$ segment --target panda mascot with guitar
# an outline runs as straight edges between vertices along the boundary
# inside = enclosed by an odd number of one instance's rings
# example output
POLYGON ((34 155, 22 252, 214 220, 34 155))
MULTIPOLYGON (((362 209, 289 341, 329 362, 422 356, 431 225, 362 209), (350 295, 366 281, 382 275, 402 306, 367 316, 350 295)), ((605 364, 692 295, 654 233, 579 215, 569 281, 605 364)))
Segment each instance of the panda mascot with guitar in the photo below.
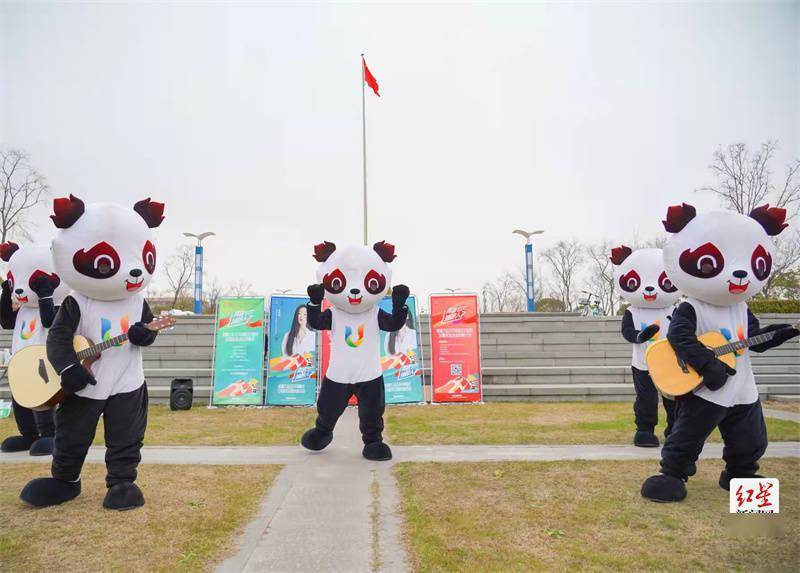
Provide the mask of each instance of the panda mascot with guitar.
MULTIPOLYGON (((758 477, 758 461, 767 449, 767 432, 748 351, 764 352, 800 334, 799 330, 787 324, 777 324, 762 328, 745 303, 763 288, 771 272, 775 247, 771 238, 786 229, 785 210, 765 205, 754 209, 748 216, 732 212, 711 212, 698 215, 693 205, 670 206, 664 226, 671 235, 663 250, 666 273, 687 298, 673 313, 667 336, 674 354, 669 366, 679 365, 688 374, 687 364, 701 377, 702 384, 676 398, 676 420, 661 452, 661 473, 644 480, 641 496, 659 502, 683 501, 687 494, 685 483, 696 471, 695 464, 709 435, 718 427, 724 442, 723 458, 726 465, 719 478, 719 487, 729 490, 731 479, 758 477), (716 352, 697 339, 715 336, 728 344, 716 346, 721 352, 716 352)), ((650 359, 656 348, 655 344, 648 349, 648 364, 655 383, 659 387, 658 364, 650 359)))
MULTIPOLYGON (((637 447, 657 447, 661 444, 654 431, 658 421, 659 394, 650 377, 645 360, 645 351, 649 342, 665 335, 674 306, 681 294, 668 277, 664 270, 662 250, 657 248, 633 249, 623 245, 612 250, 610 259, 614 267, 614 282, 621 298, 630 305, 624 313, 621 325, 622 336, 633 345, 631 367, 635 392, 634 411, 636 430, 633 442, 637 447)), ((667 416, 665 437, 670 434, 674 418, 674 401, 664 396, 662 400, 667 416)))
MULTIPOLYGON (((45 343, 48 330, 53 323, 58 307, 69 290, 53 270, 53 262, 49 245, 34 245, 21 247, 14 242, 0 243, 0 258, 9 264, 8 277, 2 284, 2 294, 0 298, 0 327, 13 331, 11 352, 13 356, 21 349, 31 345, 41 345, 45 343)), ((14 416, 20 435, 7 437, 0 446, 0 451, 7 452, 27 451, 34 456, 50 455, 53 450, 54 423, 52 410, 34 411, 19 404, 12 398, 14 416)))
POLYGON ((323 450, 332 441, 335 424, 346 408, 351 395, 357 397, 360 428, 364 445, 362 455, 369 460, 382 461, 392 459, 391 449, 383 440, 385 401, 380 343, 380 330, 391 332, 399 330, 405 325, 408 314, 406 303, 410 290, 404 285, 397 285, 392 290, 392 314, 379 309, 378 304, 388 293, 391 282, 391 270, 389 263, 395 259, 394 246, 383 241, 374 244, 372 248, 365 246, 348 246, 338 249, 335 244, 327 241, 315 247, 314 258, 321 264, 317 271, 317 283, 308 287, 310 301, 307 305, 308 323, 314 330, 331 330, 331 349, 329 366, 322 384, 317 404, 318 415, 315 426, 303 435, 300 443, 306 448, 313 451, 323 450), (324 297, 333 305, 330 309, 322 311, 321 306, 324 297))
POLYGON ((146 326, 154 319, 143 293, 156 269, 156 252, 152 229, 162 224, 164 205, 145 199, 131 207, 108 203, 87 204, 73 195, 54 200, 54 224, 59 230, 51 245, 56 273, 73 289, 64 300, 47 337, 47 357, 59 375, 64 398, 55 415, 56 428, 51 477, 33 479, 20 493, 21 500, 38 507, 51 506, 71 500, 81 493, 81 470, 102 414, 106 444, 107 492, 103 504, 107 509, 124 510, 142 506, 145 498, 135 482, 147 420, 148 399, 142 362, 142 347, 154 343, 157 333, 146 326), (88 369, 79 360, 73 346, 73 336, 80 335, 94 342, 110 341, 125 334, 120 342, 114 343, 88 369))

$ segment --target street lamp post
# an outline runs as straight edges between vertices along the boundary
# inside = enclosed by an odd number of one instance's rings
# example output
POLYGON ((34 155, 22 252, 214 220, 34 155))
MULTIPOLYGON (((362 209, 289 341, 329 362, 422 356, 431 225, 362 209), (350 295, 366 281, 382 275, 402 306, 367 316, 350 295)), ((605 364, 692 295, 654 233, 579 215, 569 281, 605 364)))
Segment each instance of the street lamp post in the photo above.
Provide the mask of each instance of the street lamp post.
POLYGON ((538 230, 529 232, 517 229, 512 232, 512 234, 518 234, 522 236, 526 239, 525 250, 526 284, 526 288, 527 308, 528 312, 535 312, 534 284, 533 263, 533 249, 530 236, 542 234, 544 230, 538 230))
POLYGON ((194 292, 194 311, 197 315, 202 313, 202 283, 203 261, 203 253, 202 240, 216 234, 213 232, 205 232, 198 234, 184 232, 183 236, 194 238, 198 241, 195 248, 195 269, 194 292))

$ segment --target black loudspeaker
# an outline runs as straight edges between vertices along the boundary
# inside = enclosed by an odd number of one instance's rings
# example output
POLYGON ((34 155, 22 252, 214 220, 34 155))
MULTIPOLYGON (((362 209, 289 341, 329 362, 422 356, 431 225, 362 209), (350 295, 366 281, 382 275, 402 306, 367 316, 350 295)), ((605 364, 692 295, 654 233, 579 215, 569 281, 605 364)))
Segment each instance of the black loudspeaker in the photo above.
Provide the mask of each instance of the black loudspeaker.
POLYGON ((191 408, 193 399, 193 380, 188 378, 177 378, 172 380, 170 392, 170 410, 188 410, 191 408))

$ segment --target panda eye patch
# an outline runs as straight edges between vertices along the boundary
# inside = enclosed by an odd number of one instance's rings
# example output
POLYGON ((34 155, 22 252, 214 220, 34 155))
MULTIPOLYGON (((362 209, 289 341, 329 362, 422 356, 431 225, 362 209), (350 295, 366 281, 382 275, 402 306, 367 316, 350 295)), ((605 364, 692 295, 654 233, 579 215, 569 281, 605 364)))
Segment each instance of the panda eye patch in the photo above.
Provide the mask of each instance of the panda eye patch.
POLYGON ((156 251, 155 247, 152 242, 148 240, 145 244, 143 248, 142 254, 142 258, 144 266, 148 273, 152 275, 154 273, 156 265, 156 251))
POLYGON ((346 285, 346 279, 341 270, 337 268, 324 276, 323 281, 323 285, 326 291, 330 292, 332 294, 338 294, 342 292, 346 285))
POLYGON ((683 271, 692 276, 699 278, 712 278, 720 274, 724 267, 724 257, 717 247, 713 243, 709 242, 700 246, 694 250, 688 249, 681 253, 679 260, 679 265, 683 271))
POLYGON ((73 259, 73 266, 79 273, 92 278, 103 279, 112 277, 118 272, 120 264, 120 259, 118 254, 114 248, 109 244, 104 241, 93 246, 87 251, 82 249, 74 254, 73 259))
POLYGON ((665 271, 659 276, 658 283, 660 288, 665 292, 669 293, 673 293, 677 291, 677 287, 674 286, 672 282, 667 276, 665 271))
POLYGON ((770 274, 772 263, 772 259, 771 255, 762 245, 758 245, 752 254, 751 259, 751 266, 754 274, 759 281, 765 281, 770 274))
POLYGON ((633 269, 627 273, 619 278, 619 285, 621 289, 627 292, 633 292, 637 291, 641 284, 641 279, 637 272, 633 269))
POLYGON ((365 277, 364 282, 364 286, 369 293, 375 295, 381 293, 386 287, 386 277, 374 270, 370 270, 365 277))

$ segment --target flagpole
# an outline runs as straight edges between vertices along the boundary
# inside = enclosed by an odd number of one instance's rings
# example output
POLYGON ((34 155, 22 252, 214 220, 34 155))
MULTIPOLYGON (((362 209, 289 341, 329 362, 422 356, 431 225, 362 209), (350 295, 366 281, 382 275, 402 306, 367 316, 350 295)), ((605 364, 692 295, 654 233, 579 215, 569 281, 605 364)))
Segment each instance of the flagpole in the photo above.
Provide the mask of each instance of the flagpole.
POLYGON ((367 169, 366 146, 366 129, 365 106, 365 74, 364 53, 361 54, 362 62, 362 80, 361 84, 362 92, 362 146, 363 168, 363 234, 364 246, 368 245, 367 187, 367 169))

